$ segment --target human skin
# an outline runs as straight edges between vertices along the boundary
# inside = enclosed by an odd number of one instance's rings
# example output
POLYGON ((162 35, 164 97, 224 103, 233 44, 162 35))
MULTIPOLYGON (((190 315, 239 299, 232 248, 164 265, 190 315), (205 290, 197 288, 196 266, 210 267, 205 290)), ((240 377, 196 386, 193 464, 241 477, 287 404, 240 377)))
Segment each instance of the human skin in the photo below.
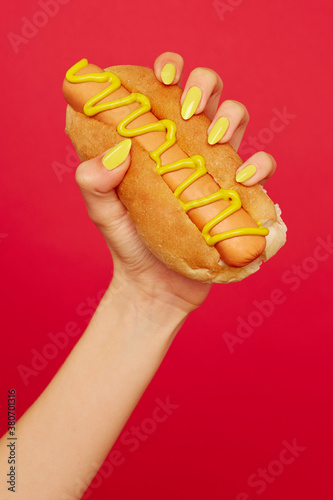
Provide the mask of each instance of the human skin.
MULTIPOLYGON (((118 198, 115 189, 125 175, 130 163, 130 153, 125 161, 112 171, 103 166, 102 155, 81 164, 76 171, 76 180, 83 196, 89 216, 104 237, 112 256, 114 270, 112 280, 90 323, 62 366, 47 387, 16 424, 16 435, 19 448, 19 464, 15 499, 52 500, 66 498, 78 499, 82 496, 77 491, 77 479, 89 484, 97 470, 92 464, 102 464, 163 359, 174 338, 189 314, 200 306, 210 292, 211 284, 193 281, 167 268, 151 254, 141 241, 124 207, 118 198)), ((199 86, 202 91, 202 99, 195 113, 205 112, 213 122, 208 132, 219 117, 226 116, 231 124, 221 142, 230 142, 236 150, 243 136, 248 120, 248 113, 243 105, 235 101, 225 101, 218 107, 223 85, 219 76, 212 70, 205 68, 194 68, 185 84, 181 105, 190 86, 199 86)), ((256 164, 256 174, 243 185, 263 183, 275 172, 275 161, 268 153, 258 152, 245 162, 243 166, 256 164)), ((167 62, 176 66, 176 75, 172 84, 180 84, 184 61, 179 54, 167 52, 157 58, 154 65, 155 76, 161 81, 161 70, 167 62)), ((0 498, 9 499, 8 485, 4 479, 8 471, 7 434, 0 440, 0 498)))

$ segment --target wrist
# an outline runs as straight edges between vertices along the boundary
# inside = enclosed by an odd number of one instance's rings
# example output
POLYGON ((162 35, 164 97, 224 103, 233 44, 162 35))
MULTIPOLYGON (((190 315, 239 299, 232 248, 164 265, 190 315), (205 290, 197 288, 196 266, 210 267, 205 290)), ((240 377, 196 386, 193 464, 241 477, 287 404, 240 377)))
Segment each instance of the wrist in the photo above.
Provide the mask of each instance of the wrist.
POLYGON ((130 308, 133 314, 140 320, 145 322, 149 322, 159 328, 172 329, 182 325, 188 315, 191 312, 184 300, 180 299, 173 294, 167 291, 161 291, 159 284, 156 288, 153 284, 143 286, 134 280, 129 282, 125 280, 114 277, 105 295, 107 300, 117 304, 119 308, 126 310, 130 308))

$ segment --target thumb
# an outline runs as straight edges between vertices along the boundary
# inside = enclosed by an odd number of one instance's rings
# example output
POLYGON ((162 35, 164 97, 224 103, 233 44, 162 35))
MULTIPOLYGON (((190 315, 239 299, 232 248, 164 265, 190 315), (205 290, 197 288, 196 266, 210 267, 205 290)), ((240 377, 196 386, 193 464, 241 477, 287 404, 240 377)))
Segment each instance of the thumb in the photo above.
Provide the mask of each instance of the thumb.
POLYGON ((112 225, 116 224, 128 212, 117 196, 115 189, 120 183, 125 175, 130 164, 130 157, 131 139, 125 139, 109 150, 105 154, 89 160, 80 164, 76 170, 75 177, 77 183, 85 201, 88 213, 91 219, 99 228, 103 233, 103 228, 112 229, 112 225))

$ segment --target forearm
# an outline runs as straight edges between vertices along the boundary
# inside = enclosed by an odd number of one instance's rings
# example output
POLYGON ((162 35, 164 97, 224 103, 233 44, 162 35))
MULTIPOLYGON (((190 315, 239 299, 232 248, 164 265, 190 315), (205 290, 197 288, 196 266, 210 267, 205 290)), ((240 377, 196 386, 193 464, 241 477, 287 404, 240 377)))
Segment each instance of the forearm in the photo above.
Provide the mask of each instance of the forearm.
MULTIPOLYGON (((59 371, 44 392, 17 423, 17 433, 19 453, 17 498, 52 499, 71 494, 74 499, 75 479, 85 480, 92 471, 92 463, 102 463, 160 364, 170 345, 185 318, 184 314, 166 305, 150 304, 148 299, 139 309, 120 295, 108 292, 101 302, 87 329, 59 371)), ((5 443, 1 443, 1 457, 6 456, 5 443)), ((5 486, 0 496, 4 496, 7 487, 5 486)))

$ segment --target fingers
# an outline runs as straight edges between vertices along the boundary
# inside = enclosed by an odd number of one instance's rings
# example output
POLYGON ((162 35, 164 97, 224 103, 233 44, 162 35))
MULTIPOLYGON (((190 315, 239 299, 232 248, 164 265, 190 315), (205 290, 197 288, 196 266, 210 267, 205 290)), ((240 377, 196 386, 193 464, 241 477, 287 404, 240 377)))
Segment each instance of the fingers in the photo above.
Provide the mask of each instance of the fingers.
MULTIPOLYGON (((190 74, 185 86, 181 99, 181 113, 184 120, 190 119, 194 114, 205 113, 212 121, 207 133, 207 140, 210 145, 228 142, 237 151, 240 145, 249 121, 249 114, 246 108, 242 103, 232 100, 226 100, 218 107, 219 102, 223 88, 223 82, 216 72, 208 68, 197 67, 190 74)), ((259 183, 263 185, 273 174, 276 168, 276 162, 270 154, 263 152, 258 152, 246 161, 237 171, 236 181, 248 186, 259 183)), ((159 81, 167 85, 180 83, 185 62, 180 55, 172 52, 165 52, 156 59, 154 66, 155 75, 159 81)))
POLYGON ((191 118, 194 114, 198 114, 204 111, 207 116, 212 120, 216 112, 223 87, 223 82, 217 73, 211 69, 198 67, 191 72, 185 86, 181 101, 181 112, 183 119, 187 120, 191 118))
POLYGON ((274 173, 276 169, 276 162, 274 158, 269 154, 265 152, 257 152, 252 156, 237 170, 236 175, 236 181, 246 186, 250 186, 254 185, 258 183, 264 185, 267 181, 274 173))
POLYGON ((115 190, 122 180, 130 164, 130 156, 129 152, 131 144, 130 139, 125 139, 104 154, 80 164, 75 173, 75 178, 85 201, 88 213, 92 221, 100 228, 110 227, 122 218, 127 212, 125 208, 119 200, 115 190))
MULTIPOLYGON (((213 119, 217 109, 223 86, 222 81, 215 71, 208 68, 202 68, 198 67, 191 72, 187 81, 181 98, 182 114, 183 119, 188 120, 194 114, 198 114, 204 111, 209 118, 213 119)), ((154 65, 155 77, 162 83, 168 85, 181 83, 181 81, 184 65, 184 60, 180 55, 172 52, 165 52, 156 59, 154 65)))
POLYGON ((156 78, 162 83, 168 85, 181 83, 181 81, 184 65, 184 61, 182 57, 178 54, 171 52, 166 52, 157 57, 154 64, 154 70, 156 78))
POLYGON ((249 114, 245 106, 238 101, 226 100, 220 106, 208 130, 208 140, 209 144, 224 143, 229 142, 236 151, 237 151, 241 142, 249 121, 249 114))

